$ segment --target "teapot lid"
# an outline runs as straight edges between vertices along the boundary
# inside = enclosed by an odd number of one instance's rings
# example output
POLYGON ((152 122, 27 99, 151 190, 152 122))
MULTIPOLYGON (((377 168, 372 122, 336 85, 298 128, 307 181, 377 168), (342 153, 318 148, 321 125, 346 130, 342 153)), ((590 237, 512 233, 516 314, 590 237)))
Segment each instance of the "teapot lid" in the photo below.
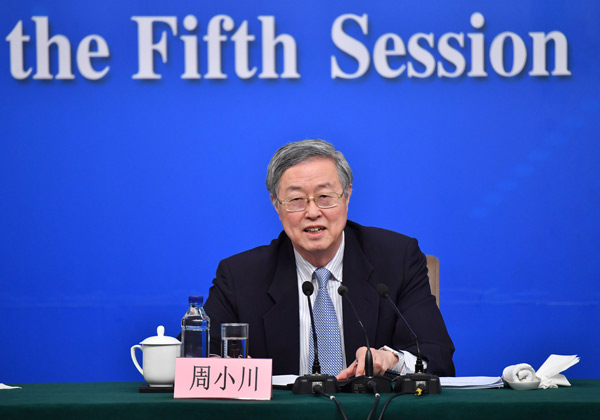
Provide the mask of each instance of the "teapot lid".
POLYGON ((181 342, 174 337, 166 336, 164 334, 165 330, 164 326, 161 325, 157 327, 157 336, 148 337, 139 344, 146 345, 172 345, 181 344, 181 342))

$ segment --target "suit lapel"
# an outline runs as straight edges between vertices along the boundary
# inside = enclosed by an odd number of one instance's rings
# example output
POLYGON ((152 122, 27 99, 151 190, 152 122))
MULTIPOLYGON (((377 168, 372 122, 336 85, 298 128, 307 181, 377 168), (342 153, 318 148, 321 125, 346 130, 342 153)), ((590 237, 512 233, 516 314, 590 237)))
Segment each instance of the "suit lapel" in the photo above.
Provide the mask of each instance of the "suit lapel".
MULTIPOLYGON (((351 228, 345 227, 345 246, 343 266, 343 283, 348 289, 348 296, 351 300, 367 332, 371 346, 374 346, 378 315, 379 303, 380 299, 375 288, 374 269, 363 252, 357 237, 351 228)), ((347 364, 355 360, 355 353, 358 348, 366 345, 364 334, 348 302, 344 298, 343 303, 343 317, 345 350, 347 364)))
POLYGON ((268 354, 274 359, 274 371, 281 371, 284 366, 295 366, 294 371, 284 373, 297 373, 299 369, 299 311, 297 277, 295 258, 291 243, 286 236, 280 250, 273 280, 267 292, 275 304, 263 317, 268 354), (275 368, 281 366, 280 370, 275 368))

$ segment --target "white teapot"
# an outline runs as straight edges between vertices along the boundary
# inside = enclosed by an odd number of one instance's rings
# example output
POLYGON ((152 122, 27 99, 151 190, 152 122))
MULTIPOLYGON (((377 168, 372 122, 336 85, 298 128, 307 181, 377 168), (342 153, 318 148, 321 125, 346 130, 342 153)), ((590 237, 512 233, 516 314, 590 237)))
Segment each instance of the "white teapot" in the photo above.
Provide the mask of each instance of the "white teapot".
POLYGON ((175 373, 175 359, 180 356, 181 342, 174 337, 164 336, 165 331, 164 326, 158 326, 157 331, 157 336, 149 337, 142 341, 139 345, 135 345, 131 347, 131 354, 132 360, 137 369, 143 376, 150 387, 168 387, 174 385, 175 373), (142 349, 143 358, 143 369, 138 363, 135 352, 136 348, 142 349))

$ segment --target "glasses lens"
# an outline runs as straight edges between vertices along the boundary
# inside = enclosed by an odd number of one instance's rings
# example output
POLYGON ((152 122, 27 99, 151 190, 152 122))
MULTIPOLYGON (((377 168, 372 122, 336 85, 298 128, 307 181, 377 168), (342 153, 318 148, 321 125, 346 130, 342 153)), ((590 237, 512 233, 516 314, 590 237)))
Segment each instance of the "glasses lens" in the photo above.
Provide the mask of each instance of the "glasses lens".
POLYGON ((316 198, 315 200, 319 208, 330 208, 336 206, 338 198, 337 195, 327 194, 323 194, 316 198))
POLYGON ((304 210, 306 206, 306 200, 305 198, 297 197, 299 198, 294 198, 289 200, 285 203, 286 209, 291 212, 304 210))

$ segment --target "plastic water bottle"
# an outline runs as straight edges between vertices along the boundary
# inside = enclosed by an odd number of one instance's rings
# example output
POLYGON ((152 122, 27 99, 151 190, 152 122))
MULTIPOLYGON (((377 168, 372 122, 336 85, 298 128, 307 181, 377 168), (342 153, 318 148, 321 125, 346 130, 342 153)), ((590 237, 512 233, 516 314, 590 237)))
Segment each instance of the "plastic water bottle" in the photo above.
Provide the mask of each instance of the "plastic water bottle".
POLYGON ((182 336, 181 357, 208 357, 210 349, 210 336, 209 332, 210 326, 210 320, 203 308, 203 296, 189 296, 189 308, 182 320, 182 336))

